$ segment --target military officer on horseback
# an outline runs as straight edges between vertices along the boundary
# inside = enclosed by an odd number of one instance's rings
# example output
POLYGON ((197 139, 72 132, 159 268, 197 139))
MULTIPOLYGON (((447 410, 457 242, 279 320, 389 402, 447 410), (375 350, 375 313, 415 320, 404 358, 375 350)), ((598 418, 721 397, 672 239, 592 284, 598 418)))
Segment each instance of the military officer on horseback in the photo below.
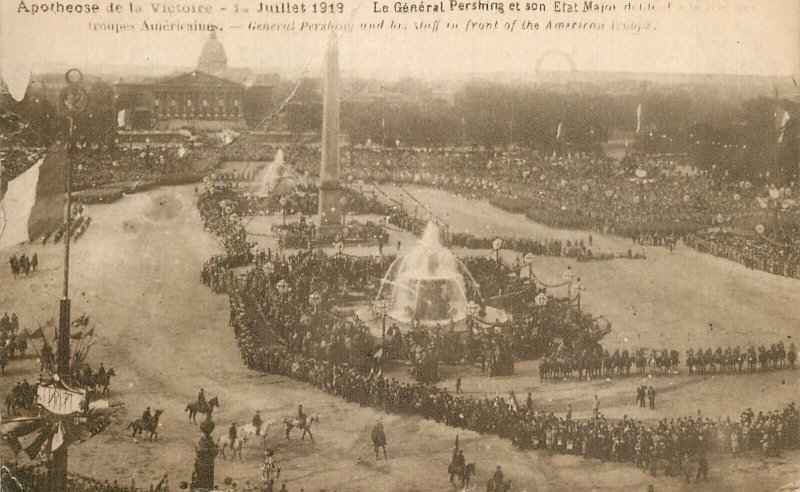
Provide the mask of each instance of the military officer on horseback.
POLYGON ((237 426, 236 422, 232 422, 230 427, 229 428, 229 435, 231 443, 233 444, 236 440, 238 432, 237 431, 237 426))
POLYGON ((148 406, 142 415, 141 420, 144 425, 149 425, 152 418, 152 415, 150 407, 148 406))
POLYGON ((255 415, 252 420, 252 424, 255 429, 256 435, 256 436, 260 436, 262 421, 260 414, 260 411, 256 411, 255 415))
POLYGON ((198 394, 197 399, 198 408, 202 409, 206 407, 207 403, 205 395, 204 390, 205 389, 201 388, 198 394))
POLYGON ((304 413, 302 405, 299 405, 298 410, 298 420, 302 426, 304 426, 306 422, 306 414, 304 413))

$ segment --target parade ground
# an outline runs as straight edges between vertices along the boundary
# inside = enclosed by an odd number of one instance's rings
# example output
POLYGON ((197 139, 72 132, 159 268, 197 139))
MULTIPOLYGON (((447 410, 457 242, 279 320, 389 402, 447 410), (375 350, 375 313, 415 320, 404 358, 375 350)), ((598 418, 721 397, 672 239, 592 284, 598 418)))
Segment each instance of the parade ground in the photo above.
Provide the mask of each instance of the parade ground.
MULTIPOLYGON (((73 318, 86 311, 96 326, 97 341, 88 358, 93 364, 115 369, 110 398, 123 402, 128 412, 101 435, 70 448, 69 467, 72 472, 146 489, 167 472, 172 490, 190 477, 200 431, 183 410, 203 387, 208 397, 218 396, 222 406, 214 414, 216 438, 225 434, 231 422, 248 423, 256 411, 276 422, 266 438, 284 467, 279 480, 292 491, 451 491, 446 470, 457 434, 468 463, 477 463, 476 485, 483 487, 497 464, 520 491, 647 490, 738 490, 758 491, 793 490, 800 486, 800 456, 796 452, 766 459, 752 454, 737 458, 712 455, 709 482, 684 486, 678 477, 651 477, 632 465, 516 449, 508 440, 453 428, 415 417, 389 415, 353 404, 293 380, 247 370, 242 362, 229 321, 229 297, 211 292, 199 279, 203 262, 222 250, 214 236, 204 230, 195 205, 197 196, 193 186, 156 189, 128 196, 113 204, 86 207, 93 225, 72 247, 71 288, 73 318), (147 407, 164 410, 157 442, 133 439, 125 427, 147 407), (295 433, 288 443, 283 434, 283 418, 295 415, 300 404, 308 414, 318 414, 313 443, 295 433), (389 460, 375 461, 368 432, 379 418, 384 422, 389 460)), ((533 270, 542 281, 557 280, 569 265, 583 283, 582 308, 611 322, 612 330, 602 342, 609 349, 677 349, 682 354, 679 374, 645 379, 659 394, 655 411, 635 405, 635 388, 644 382, 638 377, 565 382, 540 382, 536 361, 519 363, 513 377, 489 378, 474 370, 464 375, 463 390, 476 399, 514 391, 521 400, 530 391, 537 407, 562 415, 571 403, 574 419, 590 416, 593 396, 598 394, 605 417, 654 421, 692 415, 737 419, 745 408, 761 411, 780 409, 800 395, 800 370, 736 375, 688 375, 684 363, 686 349, 789 343, 800 337, 800 281, 746 269, 741 265, 688 249, 679 243, 674 253, 665 248, 645 247, 646 259, 578 263, 570 259, 536 257, 533 270)), ((480 201, 469 201, 442 191, 413 187, 408 190, 450 224, 451 232, 541 238, 588 239, 588 232, 549 229, 480 201)), ((17 251, 38 254, 41 266, 36 274, 14 280, 6 264, 0 270, 0 306, 15 311, 29 332, 58 315, 63 253, 60 246, 33 244, 17 251)), ((244 449, 242 461, 216 461, 216 481, 256 482, 263 451, 255 447, 244 449)), ((0 392, 5 395, 22 377, 35 382, 39 368, 35 357, 11 360, 0 380, 0 392)), ((643 249, 622 238, 593 234, 595 250, 619 252, 643 249)), ((259 218, 248 231, 263 245, 278 249, 268 230, 281 216, 259 218)), ((393 234, 384 253, 396 254, 396 240, 401 240, 401 252, 414 241, 408 233, 393 234)), ((377 254, 376 247, 354 247, 347 254, 377 254)), ((451 372, 438 384, 453 388, 457 374, 451 372)), ((386 193, 397 198, 403 191, 387 185, 386 193)), ((513 262, 518 253, 503 251, 504 258, 513 262)), ((0 458, 11 459, 8 448, 3 446, 0 458)), ((455 250, 458 255, 490 252, 455 250)))

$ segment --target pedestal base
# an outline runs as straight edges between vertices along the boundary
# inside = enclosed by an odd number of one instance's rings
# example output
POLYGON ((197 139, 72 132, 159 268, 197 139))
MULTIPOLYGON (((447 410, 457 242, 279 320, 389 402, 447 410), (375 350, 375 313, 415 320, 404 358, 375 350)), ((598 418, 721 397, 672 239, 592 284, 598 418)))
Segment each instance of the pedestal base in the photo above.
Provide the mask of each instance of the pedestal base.
POLYGON ((320 186, 319 193, 319 226, 317 229, 317 242, 333 242, 344 238, 343 213, 341 200, 344 195, 344 189, 337 183, 324 183, 320 186))

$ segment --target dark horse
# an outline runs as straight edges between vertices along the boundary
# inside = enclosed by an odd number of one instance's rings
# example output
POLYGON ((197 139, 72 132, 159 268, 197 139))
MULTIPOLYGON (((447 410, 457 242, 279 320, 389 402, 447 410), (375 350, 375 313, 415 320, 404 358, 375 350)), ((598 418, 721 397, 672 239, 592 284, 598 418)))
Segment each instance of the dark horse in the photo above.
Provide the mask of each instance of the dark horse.
POLYGON ((196 425, 196 417, 198 413, 202 414, 209 415, 213 413, 215 407, 220 407, 220 402, 216 396, 206 403, 196 402, 192 402, 188 403, 185 409, 186 412, 189 412, 189 419, 193 421, 196 425))
POLYGON ((147 431, 150 433, 149 440, 152 441, 154 436, 157 441, 158 439, 158 434, 157 432, 159 419, 164 410, 157 409, 151 419, 147 422, 142 421, 142 419, 133 420, 126 429, 133 429, 132 437, 136 437, 137 434, 142 435, 142 431, 147 431))
POLYGON ((105 377, 103 377, 98 373, 93 376, 96 389, 97 388, 102 388, 101 394, 104 395, 110 392, 109 388, 110 382, 112 377, 116 375, 115 371, 112 367, 105 373, 105 377))
POLYGON ((463 466, 458 466, 452 463, 448 468, 448 472, 450 475, 450 482, 455 488, 454 477, 458 476, 460 480, 461 488, 465 489, 469 486, 471 479, 476 473, 475 463, 470 463, 463 466))

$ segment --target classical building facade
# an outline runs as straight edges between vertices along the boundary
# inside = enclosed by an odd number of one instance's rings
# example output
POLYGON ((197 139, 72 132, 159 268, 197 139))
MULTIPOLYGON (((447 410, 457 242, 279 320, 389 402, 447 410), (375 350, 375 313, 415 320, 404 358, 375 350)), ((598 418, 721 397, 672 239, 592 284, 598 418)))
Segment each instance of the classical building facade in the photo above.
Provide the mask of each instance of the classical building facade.
POLYGON ((252 126, 263 119, 271 109, 271 89, 269 85, 255 83, 259 77, 247 78, 243 73, 248 71, 227 68, 227 58, 223 45, 213 31, 203 48, 195 70, 175 76, 144 83, 117 83, 115 87, 120 115, 118 123, 125 128, 134 129, 158 128, 163 129, 185 127, 204 129, 215 129, 252 126))

